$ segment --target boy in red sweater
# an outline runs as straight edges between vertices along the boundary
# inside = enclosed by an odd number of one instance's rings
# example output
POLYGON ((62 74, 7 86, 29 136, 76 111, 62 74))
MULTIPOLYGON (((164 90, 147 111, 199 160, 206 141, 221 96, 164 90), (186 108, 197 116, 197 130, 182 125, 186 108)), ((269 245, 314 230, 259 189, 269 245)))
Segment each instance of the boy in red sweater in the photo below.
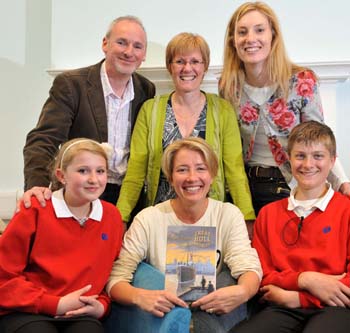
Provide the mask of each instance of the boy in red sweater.
POLYGON ((0 332, 103 332, 103 328, 98 319, 104 316, 109 308, 110 300, 103 290, 110 273, 112 265, 120 252, 123 230, 121 217, 115 206, 98 199, 105 188, 107 181, 108 154, 104 146, 90 139, 74 139, 63 145, 55 161, 53 187, 55 191, 45 207, 41 206, 35 197, 32 198, 32 206, 28 210, 23 207, 14 216, 0 239, 0 332))
POLYGON ((331 187, 326 181, 329 172, 333 167, 336 157, 336 145, 334 135, 329 127, 315 121, 309 121, 296 126, 291 133, 288 142, 288 150, 293 175, 298 184, 292 191, 290 197, 270 204, 262 208, 255 223, 253 245, 259 254, 264 274, 261 285, 261 300, 266 302, 266 308, 241 325, 235 328, 234 332, 244 333, 283 332, 333 333, 340 332, 348 332, 350 325, 350 265, 350 199, 341 194, 333 191, 331 187))

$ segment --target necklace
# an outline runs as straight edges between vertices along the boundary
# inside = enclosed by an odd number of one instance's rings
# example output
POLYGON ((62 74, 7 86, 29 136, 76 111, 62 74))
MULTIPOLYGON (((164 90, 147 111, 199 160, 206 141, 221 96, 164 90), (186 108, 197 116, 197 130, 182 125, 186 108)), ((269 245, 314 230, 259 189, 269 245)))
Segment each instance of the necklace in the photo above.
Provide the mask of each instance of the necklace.
POLYGON ((77 218, 77 220, 82 227, 85 223, 89 218, 90 217, 85 217, 81 218, 77 218))
POLYGON ((84 224, 89 218, 89 217, 92 207, 91 203, 90 202, 87 208, 89 209, 87 209, 84 207, 74 207, 68 206, 69 210, 70 210, 74 218, 78 221, 80 225, 84 225, 84 224))

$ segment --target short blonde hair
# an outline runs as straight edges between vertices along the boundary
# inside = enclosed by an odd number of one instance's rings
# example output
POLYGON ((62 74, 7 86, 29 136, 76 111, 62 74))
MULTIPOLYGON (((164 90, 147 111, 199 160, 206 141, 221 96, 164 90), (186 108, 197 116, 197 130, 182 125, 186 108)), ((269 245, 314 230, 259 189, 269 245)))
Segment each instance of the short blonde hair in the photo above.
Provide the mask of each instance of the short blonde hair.
POLYGON ((174 167, 174 160, 177 153, 182 149, 186 149, 200 153, 203 159, 204 164, 208 167, 209 172, 212 178, 216 177, 218 169, 218 160, 217 156, 212 148, 206 141, 201 138, 197 137, 191 137, 175 141, 168 146, 165 150, 162 157, 162 170, 168 181, 170 184, 172 181, 172 175, 174 167))
POLYGON ((182 32, 173 37, 168 44, 166 50, 166 66, 170 74, 171 72, 171 65, 176 55, 185 53, 190 51, 199 50, 202 56, 205 70, 206 72, 208 68, 210 61, 210 49, 205 39, 201 35, 186 32, 182 32))
POLYGON ((290 77, 294 73, 305 68, 296 65, 290 61, 286 51, 278 18, 274 11, 266 4, 262 2, 247 2, 239 6, 233 14, 228 24, 225 36, 224 54, 223 69, 219 84, 220 95, 229 101, 234 105, 238 105, 240 100, 243 86, 245 79, 245 75, 244 64, 238 55, 235 45, 235 34, 238 22, 244 15, 252 11, 257 11, 267 17, 272 33, 272 40, 271 51, 267 61, 267 73, 271 82, 276 83, 284 95, 287 94, 290 77))
POLYGON ((77 138, 68 141, 62 145, 58 152, 54 161, 53 160, 51 190, 54 191, 59 189, 63 187, 63 186, 56 176, 56 170, 59 169, 65 171, 72 161, 77 155, 83 151, 89 152, 94 154, 99 155, 105 159, 106 163, 106 169, 108 169, 108 156, 105 150, 101 144, 94 140, 85 138, 77 138))
POLYGON ((310 145, 316 143, 322 143, 327 149, 332 157, 336 157, 336 140, 331 128, 324 124, 316 121, 311 121, 303 122, 294 127, 289 135, 287 149, 289 156, 293 148, 296 143, 303 143, 306 145, 310 145))

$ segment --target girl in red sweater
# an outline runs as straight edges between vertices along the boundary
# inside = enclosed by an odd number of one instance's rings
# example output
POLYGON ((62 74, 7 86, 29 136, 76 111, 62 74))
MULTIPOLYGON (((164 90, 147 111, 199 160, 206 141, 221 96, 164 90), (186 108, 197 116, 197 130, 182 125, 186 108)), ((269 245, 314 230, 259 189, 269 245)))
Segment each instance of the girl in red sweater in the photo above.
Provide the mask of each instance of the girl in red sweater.
POLYGON ((297 125, 292 131, 288 141, 288 153, 290 157, 292 175, 297 180, 297 186, 292 191, 290 197, 270 204, 262 208, 255 223, 253 244, 259 255, 264 274, 261 284, 261 299, 267 304, 266 308, 235 329, 236 333, 292 332, 317 333, 344 333, 349 331, 350 321, 350 204, 349 198, 333 190, 326 179, 336 160, 336 147, 334 135, 329 127, 314 120, 297 125))
POLYGON ((90 139, 75 139, 63 144, 55 161, 52 189, 56 190, 43 208, 33 196, 32 205, 29 209, 22 207, 14 216, 0 239, 0 332, 104 332, 99 319, 104 316, 108 310, 110 301, 103 289, 110 273, 112 265, 120 251, 123 229, 120 215, 115 206, 98 199, 105 188, 107 181, 108 154, 104 146, 90 139))

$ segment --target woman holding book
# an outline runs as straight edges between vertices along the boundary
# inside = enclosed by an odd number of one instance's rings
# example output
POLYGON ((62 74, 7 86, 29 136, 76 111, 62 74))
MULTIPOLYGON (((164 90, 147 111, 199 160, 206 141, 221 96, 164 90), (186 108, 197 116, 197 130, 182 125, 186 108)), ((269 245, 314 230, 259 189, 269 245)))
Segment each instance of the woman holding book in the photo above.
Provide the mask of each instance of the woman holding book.
POLYGON ((134 305, 161 318, 175 306, 188 307, 186 303, 170 291, 162 290, 145 290, 131 286, 133 275, 139 263, 144 260, 162 272, 165 273, 167 238, 167 230, 169 226, 216 226, 217 282, 217 289, 209 294, 204 296, 191 304, 191 308, 201 310, 193 312, 194 332, 226 332, 238 322, 246 317, 246 308, 245 303, 257 292, 261 277, 261 267, 256 251, 251 247, 243 215, 237 207, 230 203, 224 203, 208 197, 209 190, 218 169, 218 160, 213 150, 203 139, 193 137, 176 141, 169 145, 165 151, 162 160, 162 170, 176 193, 176 197, 143 210, 136 216, 125 236, 123 246, 119 258, 115 263, 106 289, 114 301, 127 305, 134 305), (224 274, 225 268, 229 270, 232 277, 230 281, 220 288, 224 274))

